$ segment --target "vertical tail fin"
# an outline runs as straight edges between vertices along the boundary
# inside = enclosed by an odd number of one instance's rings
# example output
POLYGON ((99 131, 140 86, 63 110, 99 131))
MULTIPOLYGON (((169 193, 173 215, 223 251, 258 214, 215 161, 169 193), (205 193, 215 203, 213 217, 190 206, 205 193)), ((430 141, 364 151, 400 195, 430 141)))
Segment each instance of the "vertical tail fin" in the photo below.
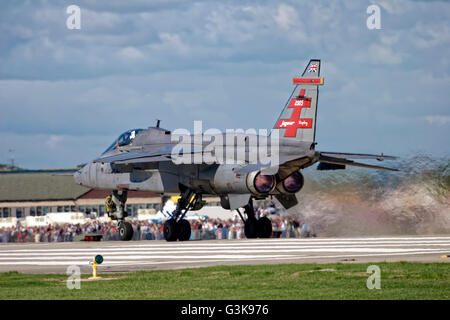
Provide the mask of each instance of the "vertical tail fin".
POLYGON ((295 86, 294 90, 289 98, 274 127, 273 130, 280 130, 279 135, 281 139, 290 139, 308 142, 315 142, 316 118, 317 112, 318 86, 323 84, 323 78, 320 77, 320 60, 316 59, 311 59, 300 78, 293 78, 293 82, 295 86))

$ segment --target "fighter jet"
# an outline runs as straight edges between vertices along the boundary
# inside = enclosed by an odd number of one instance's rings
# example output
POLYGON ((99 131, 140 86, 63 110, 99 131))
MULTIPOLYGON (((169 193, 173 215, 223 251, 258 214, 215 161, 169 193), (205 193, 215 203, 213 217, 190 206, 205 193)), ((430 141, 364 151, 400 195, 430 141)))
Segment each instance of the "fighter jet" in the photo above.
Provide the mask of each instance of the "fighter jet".
POLYGON ((298 204, 296 195, 304 185, 302 170, 318 162, 317 170, 334 170, 352 166, 396 171, 396 169, 357 162, 350 159, 375 159, 380 161, 397 159, 393 156, 365 154, 317 151, 315 137, 319 86, 324 85, 324 78, 320 76, 321 60, 311 59, 301 75, 293 78, 294 88, 283 108, 271 131, 266 135, 243 132, 236 132, 230 137, 226 133, 205 134, 195 134, 174 132, 161 128, 159 120, 156 126, 145 129, 132 129, 123 133, 96 159, 86 165, 74 174, 75 181, 81 185, 95 188, 111 190, 111 196, 106 199, 106 208, 110 217, 118 221, 118 227, 121 240, 131 240, 134 228, 125 219, 127 215, 126 209, 127 191, 132 190, 151 191, 162 195, 181 195, 170 218, 164 222, 164 236, 167 241, 188 241, 191 233, 190 223, 184 217, 189 210, 199 210, 204 204, 202 196, 212 195, 221 197, 221 207, 231 210, 237 210, 245 226, 244 231, 247 238, 269 238, 272 233, 271 221, 266 217, 256 218, 253 206, 253 200, 275 197, 281 205, 288 209, 298 204))

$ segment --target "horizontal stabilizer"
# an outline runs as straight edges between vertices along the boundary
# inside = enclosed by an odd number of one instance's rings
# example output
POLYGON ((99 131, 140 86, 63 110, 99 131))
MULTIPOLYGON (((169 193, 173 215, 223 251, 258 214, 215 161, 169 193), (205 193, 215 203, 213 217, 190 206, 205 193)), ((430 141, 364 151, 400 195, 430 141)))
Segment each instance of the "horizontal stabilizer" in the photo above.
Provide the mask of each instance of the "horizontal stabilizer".
POLYGON ((327 170, 335 170, 344 169, 346 168, 345 165, 338 164, 334 164, 322 162, 319 162, 318 167, 317 165, 317 170, 322 170, 320 171, 327 170))
POLYGON ((321 157, 322 156, 326 156, 330 157, 348 159, 348 158, 353 159, 375 159, 380 161, 387 160, 393 160, 397 159, 397 157, 380 154, 380 155, 367 154, 351 153, 347 153, 327 152, 320 152, 321 157))
POLYGON ((339 158, 324 156, 320 153, 319 160, 320 162, 325 163, 339 165, 346 165, 362 167, 376 169, 388 170, 393 171, 400 171, 397 169, 391 168, 373 165, 355 162, 351 160, 340 158, 339 158))

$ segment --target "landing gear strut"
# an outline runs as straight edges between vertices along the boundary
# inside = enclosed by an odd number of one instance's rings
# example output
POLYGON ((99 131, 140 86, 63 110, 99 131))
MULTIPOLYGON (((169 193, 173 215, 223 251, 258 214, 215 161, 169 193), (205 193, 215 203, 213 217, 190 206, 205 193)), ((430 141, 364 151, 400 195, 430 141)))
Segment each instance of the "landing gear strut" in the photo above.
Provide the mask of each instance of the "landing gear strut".
POLYGON ((120 240, 124 241, 128 241, 132 239, 133 235, 133 229, 132 225, 124 220, 127 216, 127 212, 125 210, 125 206, 127 198, 127 190, 113 190, 112 195, 107 197, 105 201, 106 210, 109 216, 114 220, 118 220, 118 228, 120 240))
POLYGON ((246 238, 270 238, 272 234, 272 224, 270 220, 266 217, 262 217, 257 220, 255 215, 252 200, 251 198, 249 202, 244 208, 244 212, 247 214, 247 218, 245 221, 238 208, 239 214, 244 223, 244 231, 246 238))
POLYGON ((167 241, 186 241, 190 239, 191 233, 191 229, 190 224, 184 217, 188 210, 195 207, 199 203, 201 203, 201 194, 196 195, 193 201, 190 200, 194 194, 194 192, 188 188, 182 194, 180 199, 178 200, 176 209, 172 214, 172 218, 168 220, 164 223, 164 236, 167 241))

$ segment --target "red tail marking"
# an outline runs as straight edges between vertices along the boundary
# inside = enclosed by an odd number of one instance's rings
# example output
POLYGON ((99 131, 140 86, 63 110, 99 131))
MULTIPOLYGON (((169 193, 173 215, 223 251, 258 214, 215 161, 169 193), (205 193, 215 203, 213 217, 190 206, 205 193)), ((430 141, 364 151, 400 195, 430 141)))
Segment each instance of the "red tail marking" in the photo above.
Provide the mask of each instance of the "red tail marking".
POLYGON ((310 108, 311 104, 311 97, 304 97, 305 93, 305 89, 301 89, 300 93, 298 98, 292 98, 287 108, 293 108, 293 110, 290 119, 280 119, 275 127, 279 129, 286 129, 284 137, 296 137, 297 133, 297 129, 312 128, 312 118, 304 119, 300 118, 302 108, 310 108))
POLYGON ((322 78, 293 78, 293 84, 310 84, 323 85, 324 81, 324 79, 322 78))

